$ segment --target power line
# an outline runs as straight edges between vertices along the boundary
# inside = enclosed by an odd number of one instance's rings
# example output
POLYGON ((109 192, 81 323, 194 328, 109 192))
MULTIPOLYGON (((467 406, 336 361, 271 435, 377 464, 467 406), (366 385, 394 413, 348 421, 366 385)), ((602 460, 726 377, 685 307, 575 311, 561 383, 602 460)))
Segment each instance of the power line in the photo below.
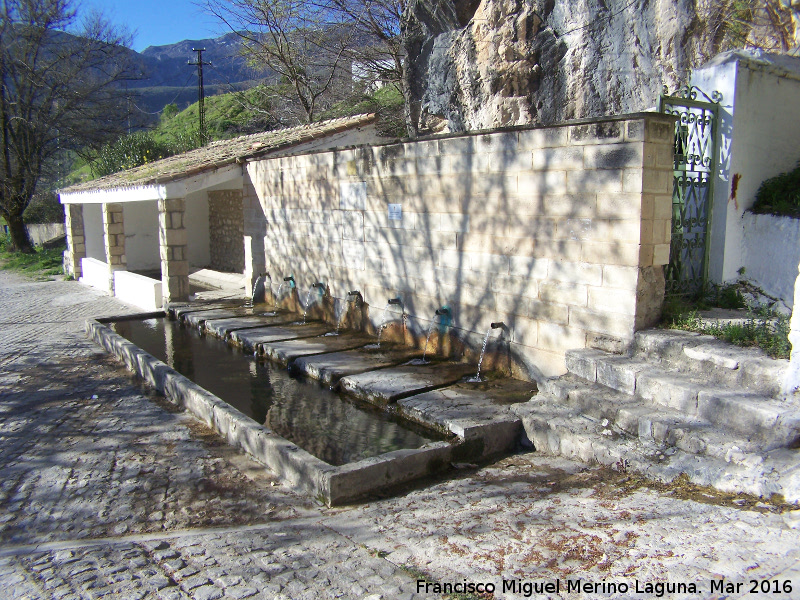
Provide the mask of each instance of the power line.
MULTIPOLYGON (((173 104, 188 85, 193 75, 189 75, 186 81, 180 88, 173 99, 165 105, 173 104)), ((140 112, 144 114, 151 115, 157 115, 162 113, 164 109, 163 108, 159 110, 154 112, 146 111, 137 106, 134 102, 131 101, 131 104, 140 112)))

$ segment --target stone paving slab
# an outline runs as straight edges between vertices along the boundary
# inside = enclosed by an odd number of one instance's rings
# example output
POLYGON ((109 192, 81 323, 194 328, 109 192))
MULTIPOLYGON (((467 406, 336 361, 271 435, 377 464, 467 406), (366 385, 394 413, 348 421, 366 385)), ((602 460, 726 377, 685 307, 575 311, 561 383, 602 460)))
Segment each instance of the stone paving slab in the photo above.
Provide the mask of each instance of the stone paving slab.
POLYGON ((394 402, 401 398, 458 382, 466 376, 475 372, 475 366, 457 363, 440 363, 424 366, 405 366, 375 371, 344 377, 340 381, 339 385, 342 390, 358 398, 377 404, 385 404, 394 402))
POLYGON ((264 327, 272 325, 283 325, 290 324, 296 321, 296 315, 285 313, 264 312, 250 316, 218 319, 209 319, 204 322, 204 329, 212 335, 224 339, 233 331, 238 330, 251 328, 264 327))
POLYGON ((273 525, 192 532, 142 540, 135 537, 108 540, 106 545, 75 545, 64 549, 17 554, 0 560, 0 591, 7 581, 26 594, 12 597, 97 598, 144 598, 210 600, 223 599, 368 598, 375 592, 377 598, 404 598, 410 600, 430 597, 417 593, 413 576, 321 524, 314 518, 273 525), (332 554, 341 556, 335 564, 320 561, 318 556, 332 554))
POLYGON ((787 519, 766 505, 743 508, 703 491, 650 487, 627 474, 604 469, 580 467, 571 461, 528 454, 510 457, 479 469, 466 469, 463 476, 378 503, 365 504, 325 520, 326 525, 359 543, 386 554, 387 559, 397 564, 410 563, 440 582, 489 581, 497 585, 496 599, 520 599, 526 597, 523 593, 501 592, 502 580, 533 583, 562 580, 561 594, 531 594, 533 598, 645 599, 658 597, 656 592, 633 594, 634 585, 683 582, 697 584, 698 594, 664 593, 661 598, 770 598, 770 594, 749 594, 749 580, 791 581, 793 592, 779 597, 796 598, 800 549, 797 530, 789 528, 787 519), (613 582, 629 584, 627 593, 566 594, 563 585, 578 578, 594 583, 613 582), (743 583, 738 593, 711 593, 711 579, 743 583))
POLYGON ((232 331, 230 337, 231 342, 242 347, 248 351, 254 351, 258 344, 272 342, 310 337, 316 337, 324 334, 330 331, 330 327, 326 325, 318 323, 311 323, 304 325, 299 325, 290 327, 274 326, 248 329, 232 331))
POLYGON ((359 349, 297 358, 293 363, 293 368, 323 382, 327 385, 334 385, 342 376, 357 374, 372 370, 401 364, 421 355, 420 351, 403 348, 399 348, 389 351, 371 350, 359 349))
POLYGON ((798 514, 749 496, 727 496, 702 487, 649 485, 630 473, 531 453, 456 471, 455 475, 346 508, 324 509, 282 487, 263 467, 231 451, 221 440, 183 413, 172 413, 83 336, 84 319, 132 313, 132 309, 75 282, 33 283, 0 270, 0 598, 87 600, 250 598, 269 600, 340 598, 359 600, 443 598, 435 591, 417 593, 417 575, 439 583, 515 581, 528 584, 558 580, 639 584, 696 582, 697 594, 653 593, 544 594, 497 591, 496 600, 599 598, 794 598, 800 588, 800 534, 798 514), (749 594, 749 580, 791 582, 794 591, 787 594, 749 594), (710 579, 743 584, 732 593, 710 592, 710 579))
POLYGON ((306 338, 262 343, 259 347, 259 353, 274 361, 286 365, 291 363, 298 358, 306 356, 356 349, 373 343, 375 339, 365 335, 348 333, 337 336, 306 338))
POLYGON ((258 312, 256 309, 249 307, 240 307, 233 309, 220 309, 214 310, 193 312, 184 314, 180 318, 182 322, 194 327, 201 327, 207 320, 218 319, 226 319, 247 316, 252 316, 258 312))
POLYGON ((535 383, 509 379, 502 379, 488 384, 460 383, 455 385, 411 396, 396 402, 401 414, 421 423, 434 424, 468 441, 480 440, 484 445, 483 455, 490 455, 512 450, 519 444, 522 431, 521 419, 509 410, 512 404, 526 402, 536 391, 535 383))
POLYGON ((242 305, 241 300, 230 301, 195 303, 197 302, 169 304, 169 312, 179 319, 183 316, 193 312, 198 312, 214 310, 229 309, 235 308, 242 305))

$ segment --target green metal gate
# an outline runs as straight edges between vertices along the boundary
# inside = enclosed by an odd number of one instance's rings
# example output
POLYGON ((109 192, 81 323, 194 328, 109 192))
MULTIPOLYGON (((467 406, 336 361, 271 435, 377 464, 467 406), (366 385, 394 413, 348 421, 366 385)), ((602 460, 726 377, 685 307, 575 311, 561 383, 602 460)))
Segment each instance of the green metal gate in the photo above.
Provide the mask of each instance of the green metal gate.
POLYGON ((666 87, 660 99, 659 111, 677 116, 675 135, 672 233, 669 263, 665 270, 667 295, 696 295, 702 291, 707 280, 709 239, 714 176, 718 151, 718 125, 719 103, 723 97, 715 91, 710 97, 693 85, 670 96, 666 87))

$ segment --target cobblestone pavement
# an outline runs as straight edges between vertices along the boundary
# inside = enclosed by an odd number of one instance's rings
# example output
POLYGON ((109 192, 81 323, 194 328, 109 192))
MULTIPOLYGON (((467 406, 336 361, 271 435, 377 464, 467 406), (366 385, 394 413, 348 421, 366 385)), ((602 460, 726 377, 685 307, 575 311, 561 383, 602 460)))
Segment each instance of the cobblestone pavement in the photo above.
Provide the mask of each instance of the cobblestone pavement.
POLYGON ((431 583, 491 583, 497 598, 651 598, 655 597, 800 598, 800 532, 797 514, 769 504, 678 486, 649 486, 629 475, 532 454, 513 456, 480 468, 466 467, 446 479, 428 482, 395 496, 337 509, 327 509, 282 487, 268 471, 226 446, 214 433, 148 391, 83 335, 84 318, 137 312, 75 282, 34 283, 0 271, 0 598, 218 599, 440 598, 437 587, 416 582, 425 575, 431 583), (580 594, 565 587, 579 578, 590 584, 614 583, 618 586, 580 594), (750 579, 778 586, 779 593, 750 594, 750 579), (697 585, 695 595, 656 587, 665 582, 697 585), (558 592, 539 591, 535 586, 559 580, 558 592), (734 586, 711 589, 712 579, 734 586))

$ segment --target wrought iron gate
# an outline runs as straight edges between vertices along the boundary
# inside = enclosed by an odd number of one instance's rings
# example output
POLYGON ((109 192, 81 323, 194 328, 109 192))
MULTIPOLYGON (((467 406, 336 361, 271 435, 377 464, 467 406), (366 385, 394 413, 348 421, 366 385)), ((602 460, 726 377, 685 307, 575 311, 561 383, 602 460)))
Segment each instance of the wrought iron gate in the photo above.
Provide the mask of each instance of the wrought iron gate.
POLYGON ((723 97, 715 91, 710 97, 694 85, 670 96, 666 87, 660 99, 659 111, 677 116, 675 135, 672 234, 669 263, 666 269, 666 294, 671 295, 693 295, 702 291, 707 280, 708 260, 708 243, 710 230, 714 175, 716 168, 717 153, 719 103, 723 97))

